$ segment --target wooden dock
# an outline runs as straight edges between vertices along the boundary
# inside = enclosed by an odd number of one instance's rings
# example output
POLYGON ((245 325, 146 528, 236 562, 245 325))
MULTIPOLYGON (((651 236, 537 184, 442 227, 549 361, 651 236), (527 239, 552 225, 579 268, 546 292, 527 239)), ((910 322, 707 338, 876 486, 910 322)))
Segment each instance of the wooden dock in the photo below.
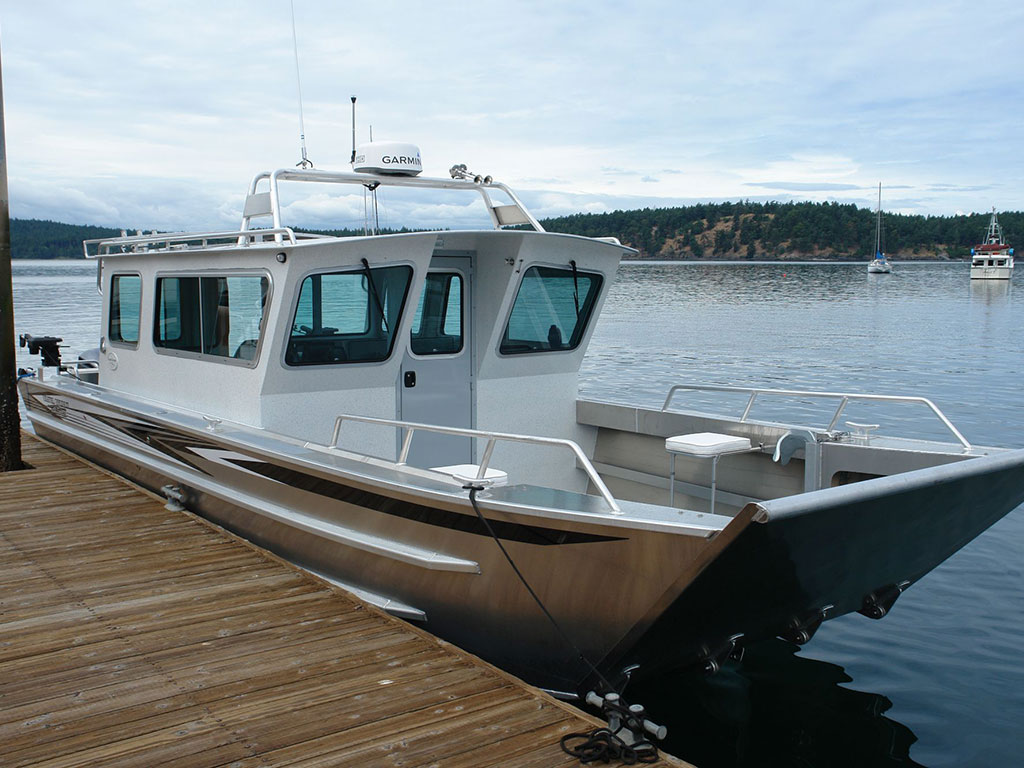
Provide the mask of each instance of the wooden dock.
MULTIPOLYGON (((156 497, 25 434, 24 457, 33 469, 0 475, 0 766, 46 768, 69 766, 145 766, 263 768, 270 766, 552 766, 580 764, 558 747, 561 735, 593 729, 599 722, 423 631, 401 621, 187 513, 167 511, 156 497)), ((668 756, 656 765, 686 765, 668 756)))

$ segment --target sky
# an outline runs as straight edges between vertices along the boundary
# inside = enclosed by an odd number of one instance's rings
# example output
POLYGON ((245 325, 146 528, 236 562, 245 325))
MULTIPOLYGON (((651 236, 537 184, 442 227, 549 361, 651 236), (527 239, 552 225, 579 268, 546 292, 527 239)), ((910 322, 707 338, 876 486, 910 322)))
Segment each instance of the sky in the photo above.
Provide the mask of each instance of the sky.
MULTIPOLYGON (((326 0, 106 0, 99 2, 0 0, 0 37, 11 216, 85 224, 162 230, 237 229, 249 181, 257 171, 295 166, 300 156, 297 57, 308 155, 318 169, 349 170, 352 95, 357 95, 357 139, 408 141, 421 147, 425 175, 445 177, 456 162, 511 185, 537 217, 731 200, 836 201, 874 209, 881 182, 883 211, 932 215, 1024 209, 1024 7, 1018 0, 843 2, 645 2, 502 0, 346 3, 326 0)), ((381 190, 382 226, 468 226, 480 214, 461 197, 430 193, 417 197, 381 190)), ((285 224, 318 228, 362 227, 363 195, 316 186, 286 199, 285 224)))

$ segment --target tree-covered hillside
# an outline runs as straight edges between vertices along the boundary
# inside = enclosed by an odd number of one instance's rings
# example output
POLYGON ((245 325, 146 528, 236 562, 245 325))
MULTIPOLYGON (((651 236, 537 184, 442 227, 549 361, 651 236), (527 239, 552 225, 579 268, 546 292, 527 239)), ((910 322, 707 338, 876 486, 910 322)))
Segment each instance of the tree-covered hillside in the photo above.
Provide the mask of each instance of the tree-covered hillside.
MULTIPOLYGON (((875 212, 848 204, 826 203, 775 203, 727 202, 668 208, 652 208, 596 214, 580 214, 541 220, 547 231, 602 237, 611 236, 640 251, 641 259, 817 259, 862 260, 874 254, 875 212)), ((987 229, 989 214, 958 216, 912 216, 883 213, 883 251, 894 259, 967 259, 971 247, 981 241, 987 229)), ((13 219, 11 223, 12 250, 14 258, 65 258, 82 256, 81 240, 118 235, 119 229, 61 224, 57 222, 13 219)), ((1024 212, 1002 212, 998 216, 1009 244, 1024 244, 1024 212)), ((323 234, 348 235, 363 234, 353 230, 328 230, 323 234)))
POLYGON ((66 258, 83 258, 82 240, 118 236, 121 230, 87 225, 72 225, 46 220, 24 219, 11 219, 10 226, 12 254, 13 258, 41 259, 66 258))
MULTIPOLYGON (((642 259, 865 259, 874 253, 875 213, 850 204, 824 203, 760 203, 738 202, 613 212, 602 214, 579 214, 542 221, 548 230, 593 236, 614 236, 640 251, 642 259)), ((989 213, 960 216, 912 216, 883 213, 882 244, 885 253, 897 259, 968 259, 970 248, 980 242, 988 229, 989 213)), ((1024 212, 1000 212, 999 220, 1009 244, 1024 242, 1024 212)))

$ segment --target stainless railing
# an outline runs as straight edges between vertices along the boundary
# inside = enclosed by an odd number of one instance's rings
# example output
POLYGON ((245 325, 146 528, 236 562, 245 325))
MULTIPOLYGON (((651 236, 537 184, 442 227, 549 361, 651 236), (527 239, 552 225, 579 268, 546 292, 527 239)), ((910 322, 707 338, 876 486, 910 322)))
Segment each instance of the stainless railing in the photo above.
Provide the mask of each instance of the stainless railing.
MULTIPOLYGON (((208 247, 211 240, 224 241, 243 246, 252 243, 263 243, 268 236, 272 241, 279 241, 282 236, 287 237, 288 243, 294 245, 297 239, 303 237, 301 233, 297 235, 289 226, 270 229, 253 229, 228 232, 224 231, 185 233, 159 233, 141 234, 121 237, 93 239, 83 241, 84 256, 89 259, 138 253, 140 247, 161 246, 166 250, 176 243, 188 245, 193 244, 201 248, 208 247), (90 252, 90 246, 95 246, 95 252, 90 252)), ((315 235, 306 235, 306 237, 320 237, 315 235)))
POLYGON ((840 401, 826 429, 830 431, 834 429, 850 400, 913 403, 926 405, 968 452, 973 447, 960 432, 933 402, 926 398, 913 396, 901 396, 797 390, 768 389, 717 385, 674 385, 669 391, 661 410, 667 411, 673 396, 679 391, 734 392, 750 394, 739 422, 745 422, 759 395, 809 397, 813 398, 836 399, 840 401))
POLYGON ((488 440, 478 466, 477 479, 484 479, 496 441, 515 442, 566 448, 571 451, 598 491, 614 514, 623 514, 621 509, 586 455, 576 442, 566 439, 545 437, 441 426, 357 415, 341 414, 336 419, 330 445, 325 447, 337 449, 342 425, 345 421, 349 421, 381 425, 403 429, 404 434, 397 464, 406 465, 414 433, 419 430, 442 434, 484 439, 488 440))
POLYGON ((506 206, 496 205, 490 194, 490 190, 499 190, 507 196, 518 215, 510 223, 527 223, 538 232, 545 232, 544 228, 508 186, 489 178, 443 178, 416 176, 385 175, 298 168, 286 168, 258 173, 250 183, 248 199, 253 199, 253 207, 243 213, 242 228, 247 231, 251 219, 263 216, 271 216, 274 227, 282 227, 280 195, 278 188, 280 181, 289 181, 346 184, 374 188, 378 186, 391 186, 451 190, 466 190, 476 192, 482 197, 495 229, 501 229, 506 223, 503 219, 502 211, 506 206), (262 181, 267 181, 267 192, 257 192, 262 181), (256 201, 258 195, 267 195, 266 199, 256 201))

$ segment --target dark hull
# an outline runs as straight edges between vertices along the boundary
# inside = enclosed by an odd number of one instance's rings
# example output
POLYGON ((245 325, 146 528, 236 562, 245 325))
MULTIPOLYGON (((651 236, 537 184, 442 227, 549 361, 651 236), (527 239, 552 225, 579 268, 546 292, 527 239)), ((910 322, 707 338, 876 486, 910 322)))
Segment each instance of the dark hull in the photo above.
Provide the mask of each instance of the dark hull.
POLYGON ((1024 501, 1024 450, 1012 452, 757 504, 744 511, 766 520, 744 527, 629 650, 617 656, 620 664, 642 663, 640 674, 652 674, 674 665, 715 662, 715 656, 726 653, 734 637, 738 644, 777 635, 805 643, 823 620, 858 611, 872 618, 883 618, 899 594, 1024 501), (684 640, 695 617, 700 617, 703 641, 684 640))

